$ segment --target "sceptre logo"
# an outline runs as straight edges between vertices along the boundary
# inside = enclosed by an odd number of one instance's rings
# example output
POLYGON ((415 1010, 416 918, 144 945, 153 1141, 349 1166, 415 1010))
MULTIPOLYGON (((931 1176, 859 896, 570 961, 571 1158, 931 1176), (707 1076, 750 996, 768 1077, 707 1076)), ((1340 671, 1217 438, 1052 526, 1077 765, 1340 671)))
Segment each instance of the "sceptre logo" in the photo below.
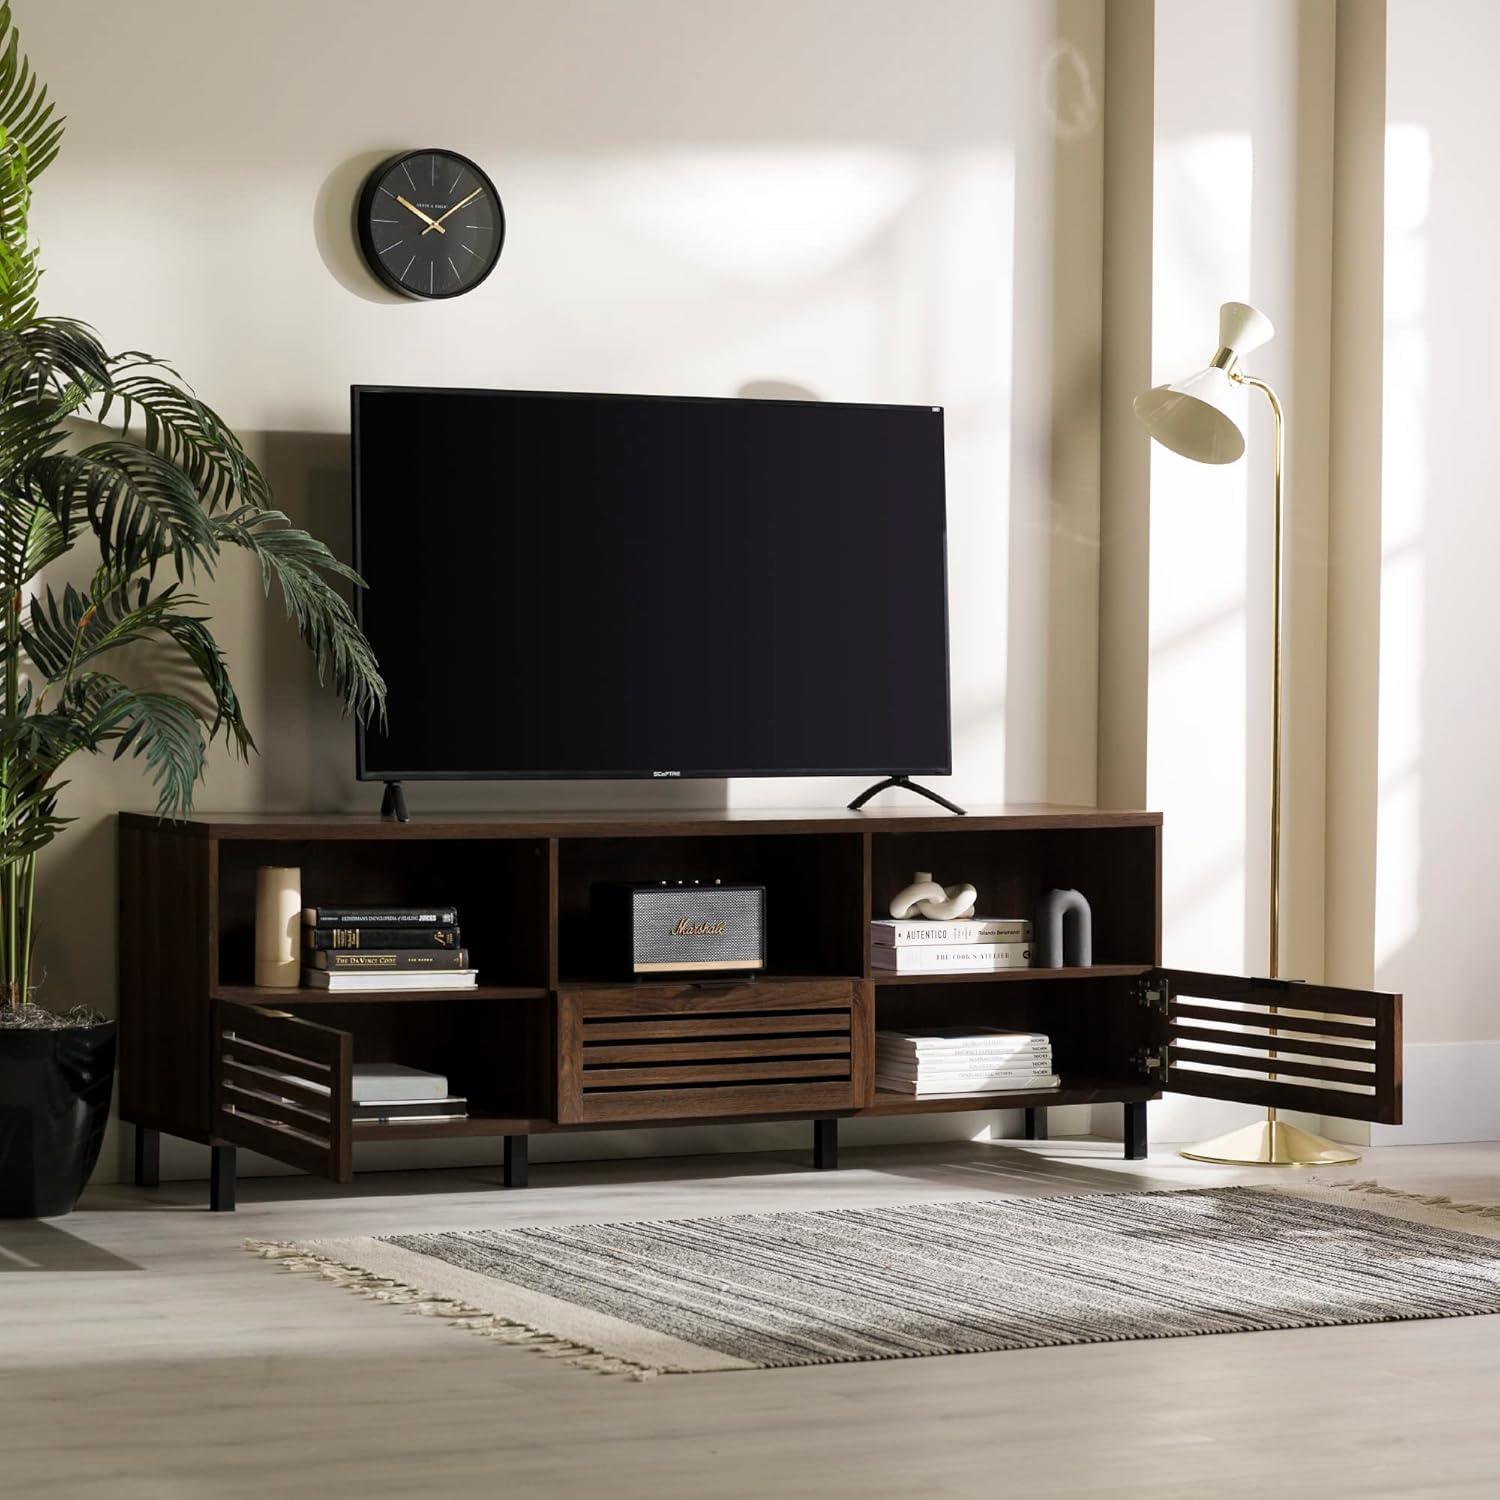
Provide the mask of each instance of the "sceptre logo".
POLYGON ((659 779, 672 778, 680 778, 682 773, 678 770, 653 770, 652 774, 653 778, 659 779))

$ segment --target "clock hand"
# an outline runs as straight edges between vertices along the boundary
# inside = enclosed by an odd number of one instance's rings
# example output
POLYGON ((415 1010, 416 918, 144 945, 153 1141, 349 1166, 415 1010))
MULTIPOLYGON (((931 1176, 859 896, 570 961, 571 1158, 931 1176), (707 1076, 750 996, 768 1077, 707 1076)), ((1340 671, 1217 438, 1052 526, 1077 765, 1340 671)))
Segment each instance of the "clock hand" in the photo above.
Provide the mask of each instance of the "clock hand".
POLYGON ((483 188, 477 188, 436 219, 429 221, 428 227, 420 232, 424 235, 432 229, 437 229, 441 232, 447 233, 442 227, 443 221, 482 193, 483 188))
POLYGON ((421 232, 425 234, 430 228, 438 228, 439 232, 445 234, 446 230, 441 228, 439 221, 433 219, 427 214, 410 202, 403 195, 396 195, 396 201, 424 222, 429 227, 421 232))

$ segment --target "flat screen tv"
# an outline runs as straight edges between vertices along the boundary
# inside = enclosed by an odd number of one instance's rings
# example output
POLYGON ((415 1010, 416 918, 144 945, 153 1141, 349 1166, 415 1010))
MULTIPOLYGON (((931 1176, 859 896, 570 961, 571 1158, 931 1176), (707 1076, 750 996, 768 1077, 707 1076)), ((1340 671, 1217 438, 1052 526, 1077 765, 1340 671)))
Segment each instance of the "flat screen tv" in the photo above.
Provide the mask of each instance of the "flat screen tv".
POLYGON ((363 780, 510 778, 662 778, 947 773, 951 768, 946 590, 943 413, 936 407, 355 386, 352 397, 355 564, 368 583, 357 609, 388 683, 388 722, 359 731, 356 769, 363 780))

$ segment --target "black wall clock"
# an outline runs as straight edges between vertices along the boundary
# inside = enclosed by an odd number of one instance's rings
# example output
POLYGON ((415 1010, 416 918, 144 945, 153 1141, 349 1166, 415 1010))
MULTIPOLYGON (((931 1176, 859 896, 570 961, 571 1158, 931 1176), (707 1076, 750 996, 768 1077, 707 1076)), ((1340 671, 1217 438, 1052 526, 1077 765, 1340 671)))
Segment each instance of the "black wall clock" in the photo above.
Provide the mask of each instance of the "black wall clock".
POLYGON ((493 269, 504 245, 505 223, 501 201, 489 177, 471 160, 447 149, 431 148, 398 154, 377 166, 364 183, 357 208, 357 225, 361 251, 375 275, 393 290, 414 298, 439 299, 457 296, 474 289, 493 269))

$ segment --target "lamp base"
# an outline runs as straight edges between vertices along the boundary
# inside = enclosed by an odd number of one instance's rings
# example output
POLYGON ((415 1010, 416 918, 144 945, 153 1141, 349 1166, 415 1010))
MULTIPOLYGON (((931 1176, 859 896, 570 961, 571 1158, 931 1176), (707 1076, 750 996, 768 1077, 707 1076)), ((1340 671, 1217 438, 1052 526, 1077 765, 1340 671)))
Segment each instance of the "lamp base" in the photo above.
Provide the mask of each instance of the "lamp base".
POLYGON ((1323 1166, 1353 1164, 1360 1160, 1359 1155, 1323 1138, 1276 1119, 1268 1119, 1225 1134, 1180 1152, 1185 1159, 1223 1165, 1252 1166, 1323 1166))

